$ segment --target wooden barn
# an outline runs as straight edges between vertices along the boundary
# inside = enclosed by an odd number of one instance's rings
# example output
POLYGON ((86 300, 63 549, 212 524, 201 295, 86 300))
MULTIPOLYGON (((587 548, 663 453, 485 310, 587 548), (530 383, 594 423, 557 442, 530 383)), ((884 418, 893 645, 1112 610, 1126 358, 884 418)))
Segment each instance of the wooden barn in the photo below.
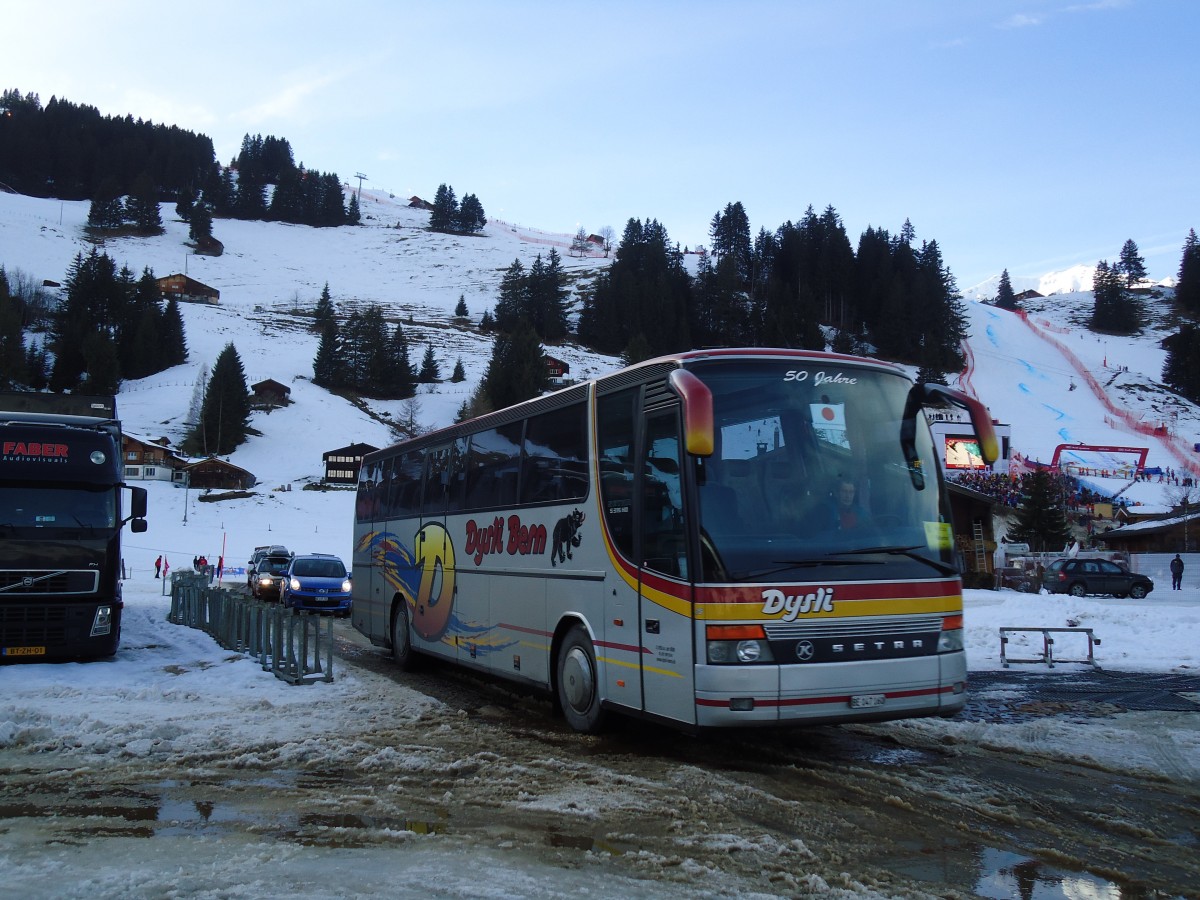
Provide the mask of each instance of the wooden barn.
POLYGON ((365 443, 357 443, 338 449, 329 451, 323 454, 324 470, 323 482, 333 484, 356 484, 358 477, 362 459, 366 454, 380 449, 365 443))

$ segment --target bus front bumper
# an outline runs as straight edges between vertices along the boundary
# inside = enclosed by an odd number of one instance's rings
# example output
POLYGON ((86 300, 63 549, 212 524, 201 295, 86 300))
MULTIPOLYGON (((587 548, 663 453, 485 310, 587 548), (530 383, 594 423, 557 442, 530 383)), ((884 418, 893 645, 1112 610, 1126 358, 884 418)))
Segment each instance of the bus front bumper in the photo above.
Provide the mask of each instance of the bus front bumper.
POLYGON ((807 724, 880 720, 931 715, 953 715, 965 705, 967 673, 965 653, 957 652, 916 658, 784 666, 696 666, 696 724, 701 727, 807 724))

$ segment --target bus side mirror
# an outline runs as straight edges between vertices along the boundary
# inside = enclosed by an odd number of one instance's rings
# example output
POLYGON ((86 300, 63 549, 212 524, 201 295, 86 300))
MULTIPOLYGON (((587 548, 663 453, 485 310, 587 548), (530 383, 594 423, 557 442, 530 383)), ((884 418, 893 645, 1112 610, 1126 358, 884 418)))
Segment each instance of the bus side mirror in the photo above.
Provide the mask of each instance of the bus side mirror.
POLYGON ((675 393, 681 398, 683 405, 683 425, 685 450, 692 455, 706 457, 713 455, 715 444, 713 402, 712 392, 695 374, 683 369, 675 369, 670 373, 669 382, 675 393))
POLYGON ((143 518, 135 518, 130 521, 130 531, 133 533, 142 533, 147 531, 148 526, 147 521, 143 518))
POLYGON ((924 407, 958 406, 968 412, 979 446, 981 456, 987 464, 993 463, 999 457, 999 446, 990 415, 982 403, 962 392, 940 384, 925 383, 914 385, 909 391, 901 423, 900 442, 914 488, 921 491, 924 487, 925 478, 916 449, 916 414, 924 407))

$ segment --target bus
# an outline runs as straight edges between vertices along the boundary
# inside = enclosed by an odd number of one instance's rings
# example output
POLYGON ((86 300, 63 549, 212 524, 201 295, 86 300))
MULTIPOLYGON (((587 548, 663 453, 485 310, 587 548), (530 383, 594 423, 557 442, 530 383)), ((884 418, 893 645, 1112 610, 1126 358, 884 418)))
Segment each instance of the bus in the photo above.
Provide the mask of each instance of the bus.
POLYGON ((900 367, 875 360, 831 353, 754 348, 693 351, 653 360, 371 453, 361 463, 355 507, 352 620, 355 628, 406 668, 427 654, 548 690, 571 727, 589 733, 600 730, 611 711, 649 718, 689 731, 720 727, 796 725, 952 714, 964 707, 967 669, 963 643, 962 586, 945 484, 923 409, 953 405, 969 412, 984 459, 998 452, 991 418, 979 401, 941 384, 915 384, 900 367))
POLYGON ((147 494, 144 488, 130 488, 130 517, 122 517, 123 465, 121 455, 121 433, 113 397, 32 393, 0 393, 0 661, 95 658, 114 655, 119 645, 123 604, 121 585, 121 531, 127 521, 133 533, 146 531, 147 494))

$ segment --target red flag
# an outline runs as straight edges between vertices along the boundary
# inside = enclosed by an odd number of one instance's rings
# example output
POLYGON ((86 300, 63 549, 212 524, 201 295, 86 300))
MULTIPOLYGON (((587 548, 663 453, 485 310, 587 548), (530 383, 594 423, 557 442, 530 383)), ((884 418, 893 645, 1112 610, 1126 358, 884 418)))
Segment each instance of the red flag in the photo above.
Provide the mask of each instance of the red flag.
POLYGON ((164 555, 163 562, 163 568, 162 570, 163 574, 164 579, 169 572, 169 563, 166 557, 164 555))

